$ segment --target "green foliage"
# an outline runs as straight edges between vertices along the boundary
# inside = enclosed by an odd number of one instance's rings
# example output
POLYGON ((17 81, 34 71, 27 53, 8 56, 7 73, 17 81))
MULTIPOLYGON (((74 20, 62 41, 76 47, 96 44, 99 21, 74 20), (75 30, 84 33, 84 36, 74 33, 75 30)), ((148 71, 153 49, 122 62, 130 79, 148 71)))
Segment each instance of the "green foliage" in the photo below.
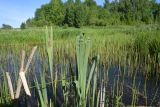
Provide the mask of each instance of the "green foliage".
POLYGON ((77 7, 75 9, 75 17, 74 22, 75 20, 75 25, 73 25, 77 28, 80 28, 84 23, 85 18, 86 14, 85 16, 85 10, 83 6, 81 5, 77 5, 77 7))
POLYGON ((6 82, 7 79, 4 71, 3 70, 0 78, 0 85, 1 83, 0 90, 0 104, 8 104, 6 103, 11 104, 11 98, 9 94, 7 93, 9 93, 9 89, 7 81, 6 82))
POLYGON ((46 50, 48 55, 48 59, 50 72, 50 76, 52 84, 52 88, 54 88, 53 85, 53 31, 52 26, 50 30, 48 30, 47 26, 46 28, 46 36, 45 41, 46 39, 45 43, 46 41, 46 50))
POLYGON ((85 0, 84 4, 88 6, 89 7, 96 7, 97 6, 95 1, 93 0, 85 0))
MULTIPOLYGON (((85 37, 83 36, 85 35, 81 35, 77 37, 76 46, 77 66, 78 64, 78 79, 76 80, 75 81, 76 86, 78 94, 78 106, 81 107, 85 107, 87 103, 87 96, 89 91, 92 78, 93 77, 97 76, 97 74, 95 72, 96 64, 97 64, 99 60, 99 56, 98 56, 94 58, 92 66, 90 72, 88 72, 88 60, 91 47, 91 43, 90 39, 89 39, 85 37)), ((94 83, 98 80, 94 79, 93 97, 94 99, 96 88, 96 83, 94 83)), ((94 103, 93 101, 92 103, 94 103)))
POLYGON ((26 29, 26 24, 23 22, 20 26, 21 29, 26 29))
MULTIPOLYGON (((37 89, 40 100, 41 107, 47 107, 48 102, 47 104, 48 101, 46 100, 48 100, 46 96, 47 96, 47 94, 46 87, 42 87, 42 92, 40 86, 37 79, 37 78, 35 74, 34 84, 35 82, 36 89, 37 89), (47 101, 47 102, 46 103, 46 101, 47 101)), ((45 78, 44 77, 41 77, 41 81, 43 86, 46 86, 45 82, 45 78), (43 81, 42 79, 43 78, 43 81)))
POLYGON ((144 23, 149 24, 154 21, 153 20, 153 18, 152 20, 153 14, 151 9, 151 5, 154 4, 149 0, 136 0, 138 1, 132 0, 121 0, 120 4, 119 2, 118 11, 121 13, 120 18, 121 16, 121 21, 123 21, 127 24, 133 24, 135 22, 139 23, 138 22, 140 21, 144 23))
MULTIPOLYGON (((18 73, 20 49, 29 49, 35 44, 39 47, 37 53, 38 57, 36 57, 31 66, 31 77, 34 72, 37 77, 29 78, 28 79, 30 87, 34 80, 37 90, 37 94, 36 98, 38 98, 40 106, 44 107, 49 106, 51 107, 54 106, 59 98, 55 99, 54 98, 48 99, 47 95, 54 97, 54 93, 50 95, 51 91, 50 84, 57 83, 57 88, 62 85, 64 98, 64 101, 60 102, 60 106, 77 106, 77 107, 81 106, 85 107, 86 105, 90 107, 99 106, 101 95, 99 88, 101 82, 101 78, 105 77, 104 78, 105 83, 107 87, 105 91, 106 93, 105 102, 104 100, 105 106, 124 106, 122 98, 126 95, 124 92, 123 87, 125 88, 125 76, 128 75, 135 77, 134 73, 138 66, 138 72, 142 72, 145 74, 149 74, 151 72, 156 72, 157 75, 154 75, 154 78, 159 78, 159 68, 156 68, 157 70, 152 69, 155 65, 160 64, 155 62, 155 57, 150 58, 151 55, 156 56, 160 59, 159 51, 160 43, 160 35, 159 26, 152 25, 148 26, 117 26, 95 27, 85 27, 80 29, 72 28, 68 28, 66 29, 54 27, 54 42, 55 43, 51 44, 53 39, 52 35, 53 31, 46 29, 46 36, 44 30, 39 28, 20 30, 0 30, 0 42, 1 54, 0 58, 2 63, 1 62, 0 69, 2 71, 8 71, 6 64, 10 64, 12 69, 14 63, 15 69, 13 73, 17 72, 18 73), (59 67, 60 71, 58 73, 58 79, 52 83, 50 75, 54 75, 47 72, 49 65, 48 59, 50 61, 56 68, 58 64, 62 64, 59 67), (118 68, 118 76, 115 77, 113 85, 108 83, 109 80, 107 71, 108 72, 111 66, 116 65, 118 68), (83 32, 88 35, 90 35, 91 40, 83 36, 77 37, 76 45, 74 44, 76 36, 79 32, 83 32), (100 62, 97 67, 97 61, 100 57, 94 57, 89 60, 89 67, 88 64, 88 59, 98 53, 102 57, 100 62), (143 61, 138 60, 139 55, 138 57, 137 53, 146 53, 141 57, 143 61), (77 61, 78 69, 74 69, 76 61, 77 61), (7 59, 8 55, 14 56, 11 57, 11 61, 7 59), (129 65, 128 70, 121 69, 122 67, 127 68, 125 67, 129 65), (52 106, 50 106, 49 102, 55 102, 52 106), (37 67, 41 68, 42 65, 42 71, 41 69, 37 71, 37 67), (111 92, 108 88, 108 84, 111 88, 111 92), (90 47, 92 39, 92 49, 90 47), (104 67, 104 70, 102 70, 102 63, 104 67), (35 65, 38 60, 38 65, 39 66, 35 65), (44 37, 46 37, 46 42, 44 40, 44 37), (44 47, 45 43, 46 43, 46 48, 44 47), (52 63, 53 59, 54 57, 54 63, 52 63), (78 75, 74 75, 75 72, 78 75), (49 86, 48 90, 46 87, 49 86), (133 53, 134 55, 132 59, 133 53)), ((8 103, 12 103, 9 93, 6 78, 3 72, 0 75, 0 104, 8 103)), ((133 81, 133 85, 126 88, 133 92, 127 94, 127 96, 131 96, 132 104, 131 106, 141 106, 144 104, 137 104, 139 100, 139 92, 141 90, 146 93, 144 96, 148 101, 148 93, 141 88, 137 85, 137 81, 135 78, 133 81)), ((152 101, 153 103, 158 96, 157 91, 152 101)), ((14 83, 16 83, 14 79, 14 74, 12 76, 14 83)), ((61 96, 62 91, 58 90, 61 96)), ((151 106, 155 106, 152 103, 151 106)), ((34 88, 34 86, 29 89, 34 88)), ((148 104, 144 105, 147 106, 148 104)))
POLYGON ((68 6, 66 8, 66 12, 65 16, 64 23, 71 27, 72 26, 74 26, 74 17, 75 19, 74 12, 74 8, 73 4, 68 4, 68 6))
POLYGON ((109 0, 105 0, 104 7, 104 8, 109 9, 110 7, 110 5, 109 0))
POLYGON ((12 29, 12 26, 11 25, 3 24, 2 25, 2 29, 12 29))
POLYGON ((136 52, 143 56, 147 55, 148 51, 148 45, 147 45, 149 41, 148 37, 149 39, 149 36, 145 35, 140 35, 142 36, 137 36, 135 39, 134 44, 134 48, 136 52))
POLYGON ((83 36, 83 35, 79 36, 77 38, 77 42, 76 51, 77 57, 78 73, 78 79, 79 80, 75 81, 78 92, 80 98, 79 102, 79 106, 83 107, 86 106, 86 99, 87 91, 86 93, 87 75, 88 59, 91 46, 91 44, 89 39, 85 39, 83 36))
POLYGON ((61 26, 67 24, 69 25, 67 26, 74 27, 72 26, 79 28, 82 26, 86 26, 90 25, 97 26, 101 26, 121 24, 133 25, 136 24, 145 24, 160 23, 160 4, 156 3, 155 0, 115 0, 111 2, 108 1, 110 0, 105 0, 104 5, 102 6, 98 6, 94 0, 86 0, 83 2, 80 0, 68 0, 68 1, 64 3, 60 0, 51 0, 48 4, 42 5, 41 8, 38 8, 35 13, 35 17, 32 19, 28 19, 26 22, 28 26, 37 26, 54 25, 61 26))

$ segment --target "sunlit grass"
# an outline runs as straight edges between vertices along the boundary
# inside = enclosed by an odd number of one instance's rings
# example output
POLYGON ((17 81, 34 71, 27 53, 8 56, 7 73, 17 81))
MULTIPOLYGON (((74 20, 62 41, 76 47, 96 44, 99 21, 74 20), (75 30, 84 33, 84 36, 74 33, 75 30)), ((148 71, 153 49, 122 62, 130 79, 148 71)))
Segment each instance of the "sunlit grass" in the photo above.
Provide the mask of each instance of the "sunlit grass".
MULTIPOLYGON (((78 29, 72 28, 63 29, 63 28, 46 28, 19 30, 13 30, 7 32, 4 30, 0 31, 0 62, 2 62, 0 66, 0 104, 8 103, 12 103, 10 94, 8 94, 9 90, 6 79, 5 75, 4 75, 6 71, 10 72, 13 83, 17 80, 20 62, 21 50, 24 49, 27 53, 35 44, 39 47, 36 54, 38 59, 34 59, 29 69, 33 73, 29 74, 34 77, 31 79, 28 77, 27 79, 30 85, 28 86, 35 85, 36 89, 37 100, 39 101, 40 105, 45 107, 50 105, 55 106, 59 98, 58 93, 60 89, 63 94, 62 98, 62 105, 66 107, 70 105, 75 106, 81 106, 83 107, 87 105, 92 106, 100 106, 101 88, 102 80, 104 80, 106 86, 105 91, 109 91, 106 84, 109 84, 110 79, 108 74, 111 66, 117 67, 118 73, 115 74, 112 85, 109 88, 111 89, 109 95, 105 94, 105 106, 123 106, 124 104, 122 98, 124 94, 123 90, 126 88, 125 78, 129 76, 132 79, 130 88, 132 91, 131 105, 136 107, 138 98, 139 90, 138 82, 136 80, 136 72, 140 72, 146 77, 146 81, 153 76, 158 80, 160 74, 159 70, 160 52, 160 31, 155 28, 141 26, 139 29, 135 26, 109 26, 101 28, 95 27, 78 29), (51 94, 48 90, 52 90, 51 94), (51 99, 48 95, 52 95, 51 99), (82 35, 77 37, 80 33, 82 35), (32 83, 34 79, 34 84, 32 83)), ((147 83, 145 83, 143 88, 144 90, 143 94, 147 97, 147 83)), ((158 94, 156 91, 152 101, 150 105, 152 105, 158 94)), ((13 88, 15 89, 16 84, 13 84, 13 88)))

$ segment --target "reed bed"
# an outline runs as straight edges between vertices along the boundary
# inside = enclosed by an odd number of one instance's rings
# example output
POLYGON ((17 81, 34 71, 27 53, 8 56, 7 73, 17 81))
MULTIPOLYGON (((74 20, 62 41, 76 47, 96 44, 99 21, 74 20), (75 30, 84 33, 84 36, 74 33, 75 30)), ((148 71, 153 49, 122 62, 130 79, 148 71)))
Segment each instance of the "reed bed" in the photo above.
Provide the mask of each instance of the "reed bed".
MULTIPOLYGON (((135 26, 110 26, 102 28, 95 27, 78 29, 72 28, 48 28, 30 29, 22 30, 0 31, 0 63, 1 61, 0 70, 0 105, 10 105, 15 104, 9 93, 9 89, 5 72, 9 72, 13 86, 13 90, 16 90, 16 88, 21 59, 21 51, 22 49, 26 51, 26 59, 29 57, 30 51, 36 44, 38 48, 28 69, 29 73, 26 78, 32 95, 30 99, 35 99, 37 106, 48 107, 57 107, 61 106, 66 107, 70 106, 85 107, 102 107, 111 106, 115 107, 124 106, 158 106, 160 97, 159 93, 160 89, 159 85, 160 81, 159 79, 160 73, 159 71, 160 67, 160 32, 157 26, 149 25, 151 26, 142 26, 138 28, 135 26)), ((22 90, 20 98, 21 98, 21 102, 25 103, 30 100, 22 100, 22 99, 26 98, 24 90, 22 90)))

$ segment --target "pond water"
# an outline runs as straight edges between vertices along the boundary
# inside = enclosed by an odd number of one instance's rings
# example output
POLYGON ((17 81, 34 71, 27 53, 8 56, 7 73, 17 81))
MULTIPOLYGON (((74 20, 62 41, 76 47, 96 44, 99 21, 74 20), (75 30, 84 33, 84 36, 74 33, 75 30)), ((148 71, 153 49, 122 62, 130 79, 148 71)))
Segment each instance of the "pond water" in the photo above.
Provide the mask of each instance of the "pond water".
MULTIPOLYGON (((136 105, 141 106, 147 105, 148 106, 160 106, 160 80, 157 79, 159 78, 154 77, 148 78, 146 79, 144 75, 140 73, 140 69, 135 69, 133 74, 131 76, 129 72, 130 68, 129 64, 124 67, 125 66, 120 66, 116 64, 111 64, 107 67, 104 67, 101 63, 98 67, 98 73, 97 78, 98 82, 97 86, 100 90, 100 84, 103 78, 105 80, 106 94, 106 99, 108 99, 108 102, 109 106, 114 106, 112 102, 116 102, 116 96, 121 96, 121 99, 123 103, 123 105, 131 105, 132 103, 133 95, 133 91, 136 91, 136 105)), ((49 69, 47 60, 42 58, 38 55, 37 54, 34 58, 32 63, 29 68, 30 73, 28 74, 27 78, 30 82, 30 85, 34 85, 33 79, 34 77, 34 72, 39 80, 40 71, 41 73, 45 68, 46 72, 46 81, 50 80, 49 79, 49 69)), ((13 104, 9 105, 1 105, 4 106, 14 106, 25 107, 23 106, 31 107, 35 106, 34 107, 38 106, 38 100, 39 100, 36 88, 31 88, 32 96, 33 97, 30 97, 26 96, 24 90, 22 90, 21 95, 21 97, 17 100, 13 101, 13 104)), ((10 72, 12 78, 12 82, 15 87, 15 81, 17 78, 13 75, 15 71, 19 69, 19 58, 14 56, 10 55, 5 62, 3 66, 2 64, 0 70, 1 75, 4 70, 10 72)), ((53 67, 54 76, 57 69, 58 73, 58 79, 60 79, 61 75, 63 72, 67 72, 66 74, 66 78, 69 83, 70 81, 70 72, 71 68, 76 74, 76 66, 75 61, 72 62, 72 61, 66 64, 54 64, 53 67)), ((61 84, 61 82, 59 82, 57 88, 56 107, 61 107, 64 102, 63 92, 61 84)), ((48 99, 52 98, 53 96, 52 90, 50 85, 47 85, 48 99)), ((73 96, 69 98, 69 103, 75 105, 71 102, 74 102, 74 96, 73 96)), ((71 91, 70 94, 72 94, 72 86, 70 86, 71 91)), ((90 69, 90 66, 87 68, 90 69)))

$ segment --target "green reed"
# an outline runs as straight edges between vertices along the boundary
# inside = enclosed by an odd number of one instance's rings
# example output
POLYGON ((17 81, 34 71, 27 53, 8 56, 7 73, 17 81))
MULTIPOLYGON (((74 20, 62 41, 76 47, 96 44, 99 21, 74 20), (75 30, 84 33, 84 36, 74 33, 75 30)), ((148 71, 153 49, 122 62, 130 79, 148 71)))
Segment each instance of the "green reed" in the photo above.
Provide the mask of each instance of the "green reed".
MULTIPOLYGON (((79 106, 85 106, 88 102, 92 107, 97 100, 97 106, 99 106, 100 93, 98 88, 99 84, 99 72, 96 60, 92 60, 93 64, 91 70, 88 69, 88 58, 95 56, 98 58, 97 54, 101 55, 100 64, 105 64, 105 71, 107 77, 109 77, 107 73, 111 65, 117 65, 119 69, 118 78, 126 78, 127 70, 123 76, 120 69, 121 65, 125 68, 129 65, 128 72, 128 76, 135 78, 135 71, 139 68, 142 73, 148 78, 153 75, 155 75, 157 79, 160 73, 158 67, 160 55, 159 49, 160 31, 153 28, 149 31, 145 27, 136 28, 136 26, 126 26, 112 27, 108 27, 100 28, 84 28, 80 29, 70 28, 66 29, 58 28, 54 28, 54 36, 52 28, 47 28, 45 32, 41 29, 28 29, 21 31, 0 31, 0 59, 4 63, 0 66, 7 71, 6 64, 9 62, 5 61, 7 55, 12 53, 16 56, 20 56, 20 49, 30 50, 31 47, 36 44, 39 48, 39 53, 43 61, 48 60, 49 70, 49 79, 45 69, 40 71, 40 78, 35 79, 35 83, 38 93, 40 100, 41 105, 49 106, 51 102, 55 104, 56 89, 58 84, 62 83, 63 91, 65 106, 70 104, 69 100, 72 94, 77 100, 73 101, 79 106), (78 72, 78 77, 73 79, 67 79, 67 70, 65 70, 65 67, 62 67, 63 73, 62 72, 58 78, 58 71, 57 67, 59 63, 60 64, 68 66, 68 62, 74 64, 77 58, 78 72), (54 95, 52 99, 47 99, 47 82, 51 82, 54 95), (76 90, 78 93, 77 97, 74 93, 70 94, 73 89, 67 88, 73 83, 71 82, 76 82, 76 90), (90 39, 86 38, 82 36, 75 38, 81 32, 85 33, 90 39), (54 76, 53 72, 53 65, 57 66, 56 67, 56 72, 54 76), (62 82, 57 82, 59 78, 62 82), (97 99, 94 97, 99 96, 97 99), (91 45, 91 40, 92 42, 92 48, 91 45)), ((114 83, 111 90, 113 99, 112 105, 119 106, 124 105, 122 100, 124 85, 124 80, 116 79, 114 83)), ((5 77, 1 75, 0 88, 0 103, 11 102, 10 96, 8 94, 8 88, 5 77), (3 99, 3 96, 7 97, 7 99, 3 99)), ((133 83, 132 90, 133 94, 132 98, 132 103, 133 107, 137 101, 138 86, 137 88, 134 81, 133 83)), ((12 60, 13 66, 16 72, 18 68, 18 61, 12 60)), ((105 105, 107 106, 110 102, 109 98, 106 94, 105 105)), ((146 88, 144 88, 145 96, 147 95, 146 88)), ((13 77, 17 78, 17 71, 13 77)), ((106 81, 106 85, 108 79, 104 79, 106 81)), ((28 79, 29 82, 32 81, 28 79)))

